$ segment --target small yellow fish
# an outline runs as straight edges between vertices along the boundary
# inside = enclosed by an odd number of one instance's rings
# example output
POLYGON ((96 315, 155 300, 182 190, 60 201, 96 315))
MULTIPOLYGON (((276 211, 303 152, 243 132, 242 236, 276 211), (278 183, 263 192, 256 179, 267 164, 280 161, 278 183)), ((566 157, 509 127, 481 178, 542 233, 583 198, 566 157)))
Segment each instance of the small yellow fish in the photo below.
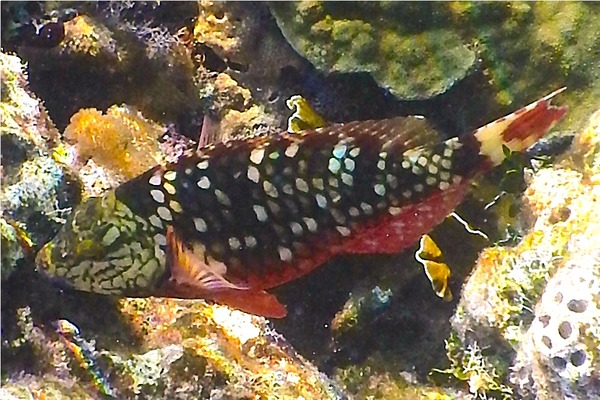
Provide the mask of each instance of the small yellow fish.
POLYGON ((298 95, 295 95, 286 101, 287 107, 291 110, 293 110, 293 114, 288 118, 288 124, 287 131, 293 133, 298 133, 307 129, 315 129, 328 125, 327 121, 322 118, 310 105, 305 98, 298 95))
POLYGON ((415 254, 415 258, 423 265, 426 274, 432 285, 432 287, 435 293, 446 301, 450 301, 454 298, 448 284, 448 280, 451 275, 451 270, 446 264, 442 262, 442 252, 437 245, 429 235, 426 234, 421 237, 420 246, 415 254))

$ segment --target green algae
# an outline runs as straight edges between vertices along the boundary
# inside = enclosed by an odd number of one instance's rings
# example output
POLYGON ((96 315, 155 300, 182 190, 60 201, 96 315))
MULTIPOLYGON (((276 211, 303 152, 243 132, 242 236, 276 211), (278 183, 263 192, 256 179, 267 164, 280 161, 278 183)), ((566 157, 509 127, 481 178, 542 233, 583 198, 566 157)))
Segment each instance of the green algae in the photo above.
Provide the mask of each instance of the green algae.
POLYGON ((432 26, 418 27, 403 30, 394 18, 382 18, 390 13, 399 18, 419 10, 412 4, 353 4, 340 7, 330 3, 311 2, 307 3, 282 3, 272 4, 272 9, 285 36, 295 48, 318 68, 328 72, 369 72, 380 86, 387 88, 396 96, 403 99, 425 99, 444 92, 456 82, 464 78, 472 69, 476 62, 476 55, 455 31, 432 26), (358 19, 367 15, 367 20, 358 19))
POLYGON ((364 3, 301 2, 272 4, 271 8, 284 35, 294 48, 317 68, 327 73, 340 72, 363 72, 371 74, 381 87, 389 89, 397 98, 405 100, 426 99, 445 92, 471 74, 478 73, 489 87, 484 92, 490 94, 499 112, 506 112, 516 104, 523 104, 553 89, 565 86, 569 89, 563 97, 566 104, 575 106, 560 126, 578 129, 600 100, 600 31, 596 28, 600 23, 600 5, 580 2, 541 2, 535 3, 513 2, 364 3))

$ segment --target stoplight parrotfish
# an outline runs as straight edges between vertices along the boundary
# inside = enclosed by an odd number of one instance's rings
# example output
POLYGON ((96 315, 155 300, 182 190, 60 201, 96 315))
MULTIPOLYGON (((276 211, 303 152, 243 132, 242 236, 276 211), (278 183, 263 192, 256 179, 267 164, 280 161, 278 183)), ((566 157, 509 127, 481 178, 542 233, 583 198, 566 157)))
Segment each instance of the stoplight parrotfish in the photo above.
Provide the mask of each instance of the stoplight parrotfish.
POLYGON ((339 254, 396 253, 413 244, 447 217, 467 194, 470 182, 479 174, 501 163, 505 156, 504 147, 517 153, 530 147, 566 114, 566 107, 550 106, 550 99, 565 89, 560 89, 521 109, 465 135, 441 141, 423 117, 413 116, 335 124, 294 134, 288 132, 234 139, 200 148, 196 153, 184 156, 175 163, 157 166, 100 197, 87 199, 75 210, 57 236, 39 251, 36 261, 38 267, 68 283, 77 290, 131 297, 159 296, 194 299, 202 298, 268 317, 283 318, 287 311, 268 290, 303 276, 339 254))

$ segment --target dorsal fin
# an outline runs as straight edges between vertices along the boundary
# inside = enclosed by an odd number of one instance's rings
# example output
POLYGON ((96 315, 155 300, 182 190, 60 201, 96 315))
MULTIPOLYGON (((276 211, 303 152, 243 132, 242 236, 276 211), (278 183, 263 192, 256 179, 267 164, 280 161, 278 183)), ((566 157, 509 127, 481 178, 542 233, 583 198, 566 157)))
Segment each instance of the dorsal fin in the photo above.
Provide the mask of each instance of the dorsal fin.
POLYGON ((297 134, 282 133, 288 140, 308 143, 318 146, 329 136, 333 140, 344 137, 354 138, 361 141, 364 145, 366 141, 371 141, 381 150, 388 151, 393 150, 400 153, 410 149, 440 142, 438 134, 422 116, 408 116, 406 117, 397 117, 381 120, 374 120, 356 121, 329 125, 325 127, 303 131, 297 134))

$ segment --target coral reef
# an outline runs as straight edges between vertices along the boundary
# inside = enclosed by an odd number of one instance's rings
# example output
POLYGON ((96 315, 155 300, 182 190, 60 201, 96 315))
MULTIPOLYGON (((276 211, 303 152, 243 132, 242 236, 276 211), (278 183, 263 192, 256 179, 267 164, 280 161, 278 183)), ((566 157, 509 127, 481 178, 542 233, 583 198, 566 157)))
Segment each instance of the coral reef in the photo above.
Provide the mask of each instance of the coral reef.
POLYGON ((25 67, 17 56, 0 53, 0 71, 2 83, 2 100, 0 104, 2 152, 2 187, 0 196, 2 203, 2 279, 6 279, 17 265, 27 254, 31 247, 50 238, 58 228, 68 203, 78 196, 70 187, 76 186, 76 181, 69 177, 66 170, 51 157, 50 148, 57 143, 59 135, 40 100, 28 91, 25 67))
POLYGON ((97 331, 98 340, 86 339, 87 333, 66 320, 54 321, 55 330, 43 329, 34 322, 29 308, 18 310, 21 335, 11 343, 13 347, 30 346, 36 357, 36 364, 44 374, 10 376, 0 393, 4 396, 12 395, 16 398, 27 398, 27 393, 34 393, 38 396, 52 396, 77 399, 102 397, 115 398, 293 398, 342 399, 347 398, 335 384, 295 352, 283 338, 273 331, 265 320, 220 306, 209 306, 204 303, 167 299, 125 299, 120 302, 120 313, 128 320, 139 339, 137 346, 123 348, 119 343, 103 337, 107 332, 97 331), (109 341, 108 347, 97 343, 109 341))
POLYGON ((469 130, 555 87, 569 86, 564 95, 572 110, 556 141, 563 143, 567 132, 580 126, 598 102, 598 5, 583 3, 382 3, 338 4, 318 2, 267 5, 202 1, 196 2, 2 3, 3 47, 20 55, 1 53, 2 215, 2 398, 315 398, 471 399, 476 398, 596 398, 599 378, 599 216, 597 211, 600 158, 600 113, 576 139, 573 148, 555 164, 517 160, 496 172, 497 181, 487 181, 458 213, 496 242, 508 231, 514 247, 493 247, 476 256, 490 242, 450 219, 433 232, 430 250, 413 248, 400 255, 341 257, 315 273, 273 291, 289 306, 287 319, 271 322, 221 306, 171 299, 118 299, 66 290, 33 270, 32 253, 53 236, 82 196, 96 196, 164 160, 172 161, 196 147, 200 132, 214 130, 218 140, 290 126, 291 132, 332 122, 416 114, 426 115, 445 137, 469 130), (424 263, 439 295, 456 294, 449 303, 436 296, 420 262, 424 263), (480 210, 501 191, 505 194, 494 205, 495 216, 480 210), (524 182, 522 168, 536 166, 524 182), (527 184, 523 203, 516 201, 527 184))
POLYGON ((412 3, 362 3, 346 4, 312 1, 306 2, 274 3, 271 7, 284 34, 297 51, 324 72, 368 72, 382 86, 401 99, 425 99, 447 91, 471 74, 482 77, 484 89, 478 96, 483 104, 491 102, 488 107, 501 113, 508 111, 510 105, 521 104, 553 87, 569 86, 566 103, 578 106, 561 125, 580 130, 582 122, 595 108, 600 97, 599 86, 600 63, 595 56, 599 51, 600 37, 595 27, 598 23, 598 5, 590 3, 530 3, 508 2, 493 4, 476 2, 412 3))
POLYGON ((275 3, 271 7, 285 36, 301 54, 308 58, 316 67, 327 72, 369 72, 381 86, 389 89, 393 94, 402 99, 425 99, 444 92, 456 82, 464 78, 476 63, 476 54, 453 29, 437 25, 443 20, 440 11, 432 13, 431 6, 423 6, 419 15, 419 6, 399 3, 363 4, 356 3, 342 7, 326 2, 299 2, 295 3, 275 3), (420 18, 421 26, 402 27, 409 24, 410 18, 420 18))
POLYGON ((160 151, 159 140, 165 132, 165 128, 144 118, 141 113, 127 106, 111 106, 105 114, 95 109, 82 109, 73 115, 69 124, 64 131, 64 136, 67 141, 75 145, 80 162, 84 164, 93 157, 96 164, 108 169, 118 176, 121 181, 131 179, 164 160, 160 151))
POLYGON ((497 370, 496 385, 507 384, 509 375, 519 394, 525 398, 552 399, 557 398, 597 398, 598 361, 599 291, 598 266, 600 262, 597 243, 600 239, 600 219, 596 205, 600 194, 598 186, 598 150, 600 113, 596 113, 583 131, 576 137, 573 149, 555 166, 542 168, 533 175, 525 193, 526 207, 529 213, 530 230, 515 247, 496 247, 485 250, 480 256, 473 273, 464 286, 459 304, 452 323, 463 346, 478 346, 485 350, 485 360, 497 370), (518 361, 511 366, 510 362, 516 352, 518 361))

